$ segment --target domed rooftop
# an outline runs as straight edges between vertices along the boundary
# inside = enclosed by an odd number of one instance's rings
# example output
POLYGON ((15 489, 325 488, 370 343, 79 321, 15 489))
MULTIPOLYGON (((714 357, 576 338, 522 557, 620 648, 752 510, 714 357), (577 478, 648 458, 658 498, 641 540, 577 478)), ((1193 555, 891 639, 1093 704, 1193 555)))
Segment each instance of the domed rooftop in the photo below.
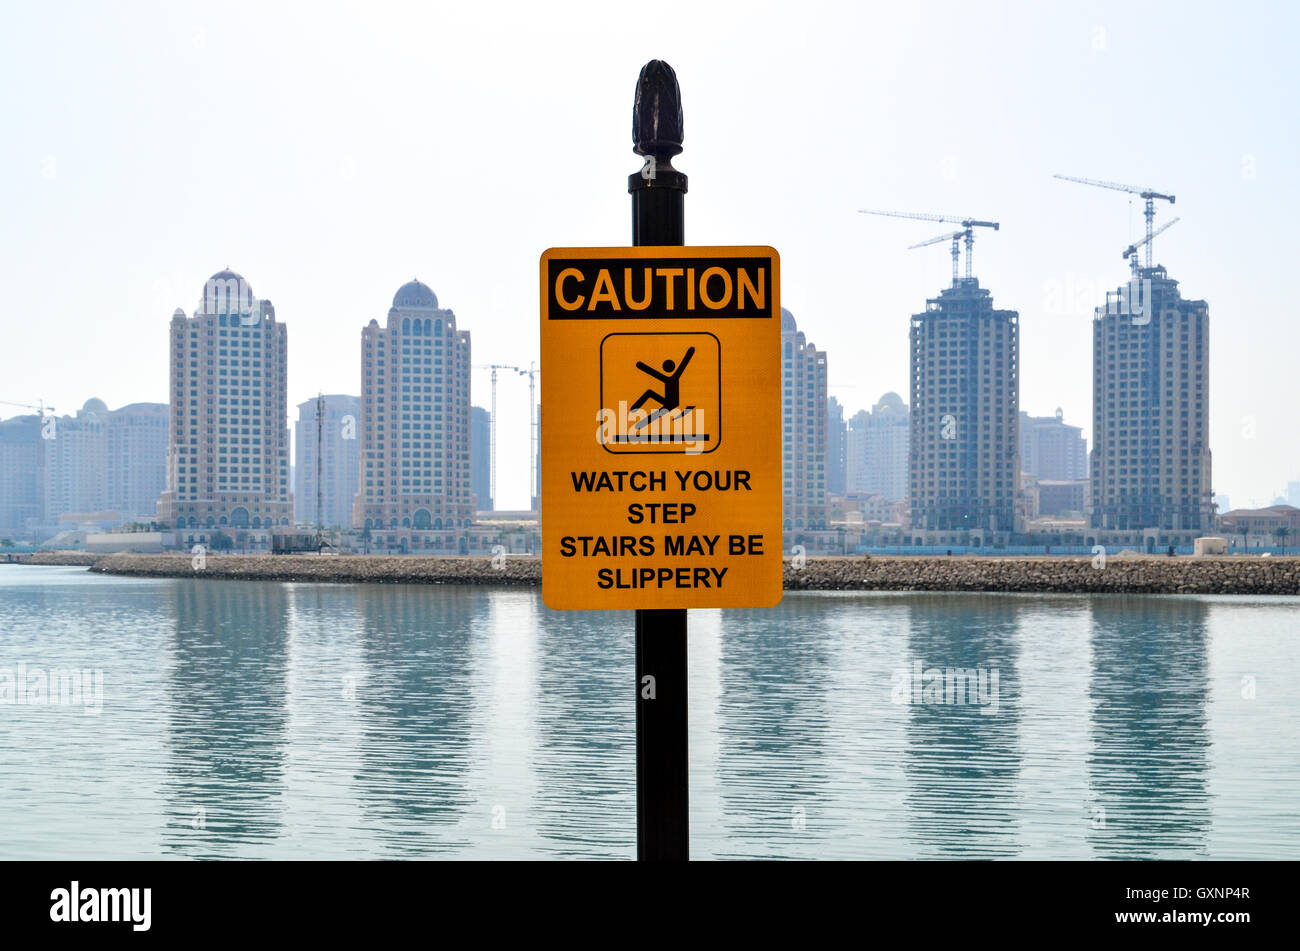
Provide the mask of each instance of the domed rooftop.
POLYGON ((797 325, 793 316, 786 308, 781 307, 781 330, 783 333, 788 332, 797 332, 797 325))
POLYGON ((226 268, 212 275, 204 284, 200 311, 209 314, 241 314, 250 312, 256 299, 250 283, 240 274, 226 268))
POLYGON ((421 309, 437 309, 439 305, 435 294, 430 288, 417 279, 413 279, 399 288, 394 297, 392 307, 406 309, 416 308, 421 309))
POLYGON ((882 395, 878 402, 873 408, 873 413, 887 415, 898 415, 906 413, 906 405, 899 394, 891 391, 882 395))
POLYGON ((90 398, 84 404, 81 411, 83 413, 107 413, 108 409, 107 405, 101 399, 95 398, 90 398))
POLYGON ((226 268, 212 275, 205 284, 212 286, 239 286, 245 289, 248 295, 252 295, 252 287, 242 275, 226 268))

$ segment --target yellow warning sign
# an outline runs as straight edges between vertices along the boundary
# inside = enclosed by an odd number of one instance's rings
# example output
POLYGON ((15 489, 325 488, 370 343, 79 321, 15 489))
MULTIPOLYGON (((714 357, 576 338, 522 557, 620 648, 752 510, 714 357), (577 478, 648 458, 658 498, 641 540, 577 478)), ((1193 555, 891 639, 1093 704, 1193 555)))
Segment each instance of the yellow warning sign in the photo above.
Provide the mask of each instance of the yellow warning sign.
POLYGON ((541 507, 544 601, 555 609, 613 609, 772 606, 782 595, 781 522, 782 495, 779 256, 769 247, 551 248, 541 258, 541 507))

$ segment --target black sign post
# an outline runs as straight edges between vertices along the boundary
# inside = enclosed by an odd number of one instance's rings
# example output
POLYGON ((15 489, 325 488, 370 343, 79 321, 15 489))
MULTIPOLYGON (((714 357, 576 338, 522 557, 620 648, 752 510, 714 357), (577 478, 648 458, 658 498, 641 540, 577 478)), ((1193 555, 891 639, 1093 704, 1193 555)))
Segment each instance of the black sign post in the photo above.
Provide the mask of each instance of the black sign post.
MULTIPOLYGON (((637 854, 639 860, 685 860, 689 859, 687 693, 687 610, 636 610, 635 630, 637 822, 637 854)), ((645 157, 644 168, 629 177, 628 188, 632 198, 632 243, 636 246, 679 246, 684 244, 684 196, 687 190, 687 176, 672 167, 671 158, 682 151, 683 118, 680 93, 674 70, 664 61, 652 60, 640 70, 633 113, 634 152, 645 157)))

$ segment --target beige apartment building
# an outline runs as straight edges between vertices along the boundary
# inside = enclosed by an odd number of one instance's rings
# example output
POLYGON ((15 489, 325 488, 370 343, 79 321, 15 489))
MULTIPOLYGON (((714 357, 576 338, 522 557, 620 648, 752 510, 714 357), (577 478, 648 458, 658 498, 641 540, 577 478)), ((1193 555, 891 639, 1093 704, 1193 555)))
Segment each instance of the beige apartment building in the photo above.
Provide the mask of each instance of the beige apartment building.
POLYGON ((289 434, 287 424, 287 330, 278 322, 271 301, 257 299, 246 279, 229 269, 214 274, 205 284, 199 306, 190 317, 179 308, 171 319, 169 347, 170 417, 166 488, 156 504, 159 521, 176 529, 181 544, 207 542, 217 530, 234 538, 240 548, 267 549, 273 531, 288 530, 294 513, 289 478, 289 434))
POLYGON ((454 312, 440 307, 433 290, 416 279, 397 289, 384 326, 372 319, 361 333, 361 447, 359 485, 353 508, 353 527, 365 532, 371 550, 451 552, 466 551, 475 513, 471 463, 470 332, 457 329, 454 312))

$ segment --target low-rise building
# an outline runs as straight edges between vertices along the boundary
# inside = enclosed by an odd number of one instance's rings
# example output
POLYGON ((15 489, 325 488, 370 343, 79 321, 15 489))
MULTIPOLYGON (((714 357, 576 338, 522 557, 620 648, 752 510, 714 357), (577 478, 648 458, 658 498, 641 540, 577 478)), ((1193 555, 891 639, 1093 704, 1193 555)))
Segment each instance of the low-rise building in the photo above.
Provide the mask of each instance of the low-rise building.
POLYGON ((1279 546, 1288 547, 1300 545, 1300 508, 1289 505, 1275 505, 1260 509, 1234 509, 1217 517, 1218 532, 1230 541, 1250 547, 1261 546, 1279 546))
POLYGON ((1035 489, 1037 503, 1034 514, 1035 518, 1051 516, 1074 516, 1082 519, 1086 507, 1089 488, 1089 481, 1085 478, 1076 480, 1038 480, 1035 489))

